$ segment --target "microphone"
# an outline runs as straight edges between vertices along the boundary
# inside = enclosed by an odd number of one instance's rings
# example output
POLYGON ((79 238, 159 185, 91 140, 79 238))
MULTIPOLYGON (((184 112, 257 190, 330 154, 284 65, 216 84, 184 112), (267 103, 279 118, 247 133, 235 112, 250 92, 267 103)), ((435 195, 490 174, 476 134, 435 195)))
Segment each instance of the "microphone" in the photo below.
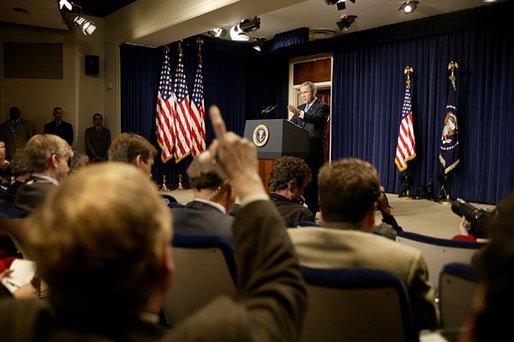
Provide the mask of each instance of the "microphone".
POLYGON ((269 105, 261 111, 261 114, 267 114, 274 110, 277 106, 278 105, 269 105))

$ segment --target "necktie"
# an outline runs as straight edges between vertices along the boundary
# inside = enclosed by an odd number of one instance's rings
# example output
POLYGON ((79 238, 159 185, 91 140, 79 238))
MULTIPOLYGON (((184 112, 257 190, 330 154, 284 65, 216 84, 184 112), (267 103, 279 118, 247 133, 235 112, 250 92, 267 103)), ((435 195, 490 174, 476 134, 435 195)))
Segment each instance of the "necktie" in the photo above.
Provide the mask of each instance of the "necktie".
POLYGON ((96 129, 97 133, 100 133, 101 129, 102 128, 98 127, 96 129))

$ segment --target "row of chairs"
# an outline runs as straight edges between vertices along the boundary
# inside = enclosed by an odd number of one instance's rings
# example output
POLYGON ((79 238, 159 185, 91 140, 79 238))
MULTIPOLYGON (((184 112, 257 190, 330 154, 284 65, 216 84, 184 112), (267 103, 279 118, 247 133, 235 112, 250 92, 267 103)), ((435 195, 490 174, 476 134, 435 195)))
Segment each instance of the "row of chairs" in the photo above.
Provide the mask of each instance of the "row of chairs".
MULTIPOLYGON (((409 298, 405 286, 397 276, 382 270, 356 268, 352 269, 316 269, 301 267, 307 285, 308 301, 308 309, 304 322, 301 341, 417 341, 417 333, 413 327, 409 298)), ((176 235, 173 242, 175 259, 177 270, 174 285, 167 295, 164 311, 166 317, 171 325, 175 325, 219 295, 223 295, 236 298, 236 271, 233 246, 221 237, 204 235, 198 236, 186 236, 176 235)), ((469 264, 454 263, 442 267, 440 281, 440 299, 442 319, 445 327, 461 327, 469 311, 472 296, 478 280, 469 264)))

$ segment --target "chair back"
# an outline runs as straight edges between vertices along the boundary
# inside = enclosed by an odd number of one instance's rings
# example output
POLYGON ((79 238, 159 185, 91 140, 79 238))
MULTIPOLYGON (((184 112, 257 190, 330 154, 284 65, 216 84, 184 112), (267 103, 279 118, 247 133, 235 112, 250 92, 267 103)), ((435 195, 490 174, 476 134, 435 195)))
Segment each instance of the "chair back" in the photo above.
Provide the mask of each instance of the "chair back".
POLYGON ((421 251, 428 267, 429 275, 429 280, 431 284, 437 287, 439 283, 439 276, 445 264, 456 262, 470 264, 472 259, 476 252, 484 246, 482 243, 444 239, 431 237, 420 234, 405 231, 399 233, 396 238, 397 242, 413 247, 421 251))
POLYGON ((164 314, 171 325, 175 325, 182 320, 193 313, 218 296, 223 295, 235 298, 236 294, 236 265, 233 245, 223 237, 214 235, 183 235, 175 234, 173 241, 173 252, 176 268, 175 278, 171 288, 167 293, 163 307, 164 314))
POLYGON ((460 328, 464 325, 469 314, 474 294, 479 282, 479 278, 474 268, 470 264, 456 263, 451 263, 444 266, 441 272, 439 287, 439 301, 442 325, 444 329, 460 328))
POLYGON ((410 303, 406 288, 400 279, 395 275, 387 271, 363 268, 317 269, 302 267, 302 271, 307 285, 308 307, 303 326, 301 341, 326 341, 410 341, 417 340, 417 334, 414 329, 410 303))
POLYGON ((30 259, 27 255, 27 242, 26 233, 24 227, 25 218, 0 217, 0 231, 10 237, 16 248, 18 253, 25 259, 30 259))

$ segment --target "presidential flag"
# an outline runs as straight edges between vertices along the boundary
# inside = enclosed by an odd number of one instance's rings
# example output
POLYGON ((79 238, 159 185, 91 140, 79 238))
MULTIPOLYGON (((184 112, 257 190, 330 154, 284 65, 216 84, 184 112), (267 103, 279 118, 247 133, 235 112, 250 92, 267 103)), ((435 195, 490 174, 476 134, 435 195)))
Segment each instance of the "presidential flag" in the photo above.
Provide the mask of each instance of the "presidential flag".
POLYGON ((442 130, 441 139, 439 159, 444 169, 445 174, 451 173, 459 163, 459 148, 458 125, 456 99, 456 77, 454 74, 456 68, 458 68, 458 64, 452 61, 449 66, 451 73, 449 77, 450 84, 449 88, 448 97, 442 130))
POLYGON ((404 99, 402 110, 402 116, 400 124, 397 146, 396 150, 395 163, 401 173, 403 171, 407 168, 407 162, 416 157, 415 144, 415 139, 413 125, 413 118, 410 87, 411 82, 409 76, 406 85, 404 99))
POLYGON ((173 115, 174 100, 173 98, 170 61, 168 53, 166 50, 161 70, 160 82, 159 84, 157 101, 155 119, 157 141, 161 149, 161 158, 164 164, 173 157, 173 150, 175 142, 175 131, 173 115))
POLYGON ((199 61, 196 74, 192 93, 191 104, 191 129, 192 151, 192 155, 196 157, 198 155, 206 149, 205 115, 203 91, 203 82, 202 63, 201 56, 199 56, 199 61))
POLYGON ((184 65, 182 59, 182 50, 179 51, 179 56, 174 79, 174 110, 173 115, 176 135, 175 138, 175 150, 174 154, 175 158, 175 163, 179 163, 184 158, 190 154, 192 142, 191 141, 191 121, 189 96, 184 69, 184 65))

